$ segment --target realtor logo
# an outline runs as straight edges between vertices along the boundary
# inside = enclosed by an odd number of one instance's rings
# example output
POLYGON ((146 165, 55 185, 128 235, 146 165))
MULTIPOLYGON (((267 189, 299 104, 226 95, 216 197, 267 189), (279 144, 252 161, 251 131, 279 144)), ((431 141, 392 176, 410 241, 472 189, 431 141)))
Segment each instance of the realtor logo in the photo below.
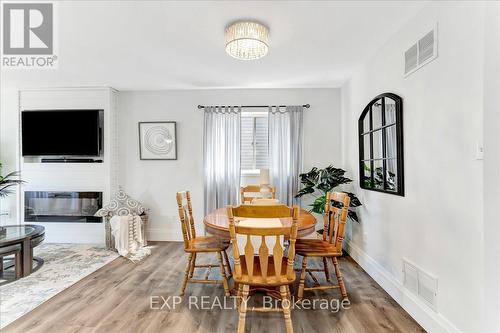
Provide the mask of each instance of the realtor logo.
POLYGON ((3 24, 2 28, 3 32, 2 36, 3 41, 2 66, 5 68, 9 67, 14 68, 55 68, 54 63, 57 58, 54 54, 54 3, 3 3, 2 14, 3 24))

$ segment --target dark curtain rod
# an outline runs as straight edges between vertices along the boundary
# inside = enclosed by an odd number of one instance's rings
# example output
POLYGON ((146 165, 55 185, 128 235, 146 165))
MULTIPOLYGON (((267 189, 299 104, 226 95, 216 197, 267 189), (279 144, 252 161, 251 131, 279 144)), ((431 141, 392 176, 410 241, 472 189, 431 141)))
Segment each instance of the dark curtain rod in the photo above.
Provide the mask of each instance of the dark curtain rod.
MULTIPOLYGON (((267 108, 273 105, 243 105, 241 106, 235 106, 233 107, 250 108, 267 108)), ((303 104, 305 105, 301 105, 305 108, 310 108, 310 104, 303 104)), ((198 109, 203 109, 207 106, 199 105, 198 104, 198 109)), ((286 107, 286 105, 279 105, 278 107, 282 108, 286 107)), ((222 105, 218 105, 215 107, 227 107, 223 105, 222 105)))

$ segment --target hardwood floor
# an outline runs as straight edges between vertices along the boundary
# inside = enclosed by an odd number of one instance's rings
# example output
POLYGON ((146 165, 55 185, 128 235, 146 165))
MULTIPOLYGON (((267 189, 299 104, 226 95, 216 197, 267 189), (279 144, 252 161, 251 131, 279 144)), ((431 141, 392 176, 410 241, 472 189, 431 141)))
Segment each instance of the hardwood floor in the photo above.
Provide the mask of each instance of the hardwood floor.
MULTIPOLYGON (((222 285, 212 285, 189 284, 182 302, 176 309, 157 309, 165 304, 159 297, 177 296, 179 292, 187 257, 184 253, 182 243, 166 242, 154 243, 152 255, 137 265, 123 258, 118 258, 49 300, 31 312, 2 329, 2 333, 23 332, 135 332, 235 332, 238 319, 237 311, 233 309, 220 309, 208 310, 188 308, 189 296, 210 296, 207 302, 212 303, 216 297, 222 301, 224 295, 222 285), (152 295, 154 301, 152 310, 151 306, 152 295)), ((328 310, 312 310, 296 309, 292 310, 292 319, 295 332, 425 332, 418 324, 349 257, 344 257, 339 260, 351 302, 351 308, 334 313, 328 310)), ((248 313, 247 318, 247 332, 284 332, 284 321, 281 313, 248 313)), ((304 296, 309 299, 321 298, 330 299, 340 299, 339 290, 307 292, 304 296)), ((207 262, 217 263, 216 256, 205 255, 202 259, 207 262)), ((172 298, 167 304, 172 308, 172 298)))

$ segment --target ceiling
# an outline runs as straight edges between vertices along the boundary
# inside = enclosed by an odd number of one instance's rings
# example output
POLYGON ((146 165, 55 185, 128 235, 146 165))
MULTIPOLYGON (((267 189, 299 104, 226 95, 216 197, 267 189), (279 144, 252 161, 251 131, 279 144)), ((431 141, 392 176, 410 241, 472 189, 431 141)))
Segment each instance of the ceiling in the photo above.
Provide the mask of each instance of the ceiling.
POLYGON ((58 24, 58 68, 50 70, 3 70, 1 79, 6 86, 19 87, 104 85, 123 90, 232 88, 287 88, 338 87, 349 78, 352 72, 380 48, 398 29, 421 9, 425 2, 419 1, 163 1, 63 1, 58 3, 56 17, 58 24), (253 61, 236 60, 224 52, 224 27, 235 19, 255 19, 270 27, 270 51, 266 57, 253 61))

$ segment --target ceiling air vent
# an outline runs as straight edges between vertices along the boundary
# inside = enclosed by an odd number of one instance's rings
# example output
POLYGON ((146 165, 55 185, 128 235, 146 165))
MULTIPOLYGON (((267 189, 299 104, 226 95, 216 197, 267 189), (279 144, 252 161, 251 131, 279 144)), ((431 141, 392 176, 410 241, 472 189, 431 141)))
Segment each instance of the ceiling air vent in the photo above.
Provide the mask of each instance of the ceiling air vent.
POLYGON ((437 57, 437 24, 436 27, 430 31, 426 34, 408 49, 405 53, 405 76, 409 75, 433 60, 437 57))

